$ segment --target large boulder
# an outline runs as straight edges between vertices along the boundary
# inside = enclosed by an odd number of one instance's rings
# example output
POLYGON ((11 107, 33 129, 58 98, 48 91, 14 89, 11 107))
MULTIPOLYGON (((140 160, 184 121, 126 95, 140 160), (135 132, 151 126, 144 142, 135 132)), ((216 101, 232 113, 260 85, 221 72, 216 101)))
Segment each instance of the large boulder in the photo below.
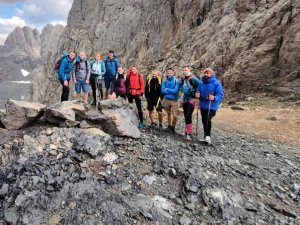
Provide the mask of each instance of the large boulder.
POLYGON ((136 115, 126 102, 121 98, 113 99, 106 100, 99 102, 99 108, 101 112, 105 117, 105 119, 101 125, 104 131, 110 134, 118 136, 125 136, 135 138, 140 138, 141 133, 137 127, 138 123, 138 119, 136 115))
POLYGON ((11 130, 15 130, 20 129, 32 123, 42 117, 46 106, 42 104, 23 101, 18 101, 10 99, 9 99, 6 105, 6 112, 0 114, 1 123, 5 126, 6 129, 11 130))
POLYGON ((50 123, 58 125, 63 127, 67 126, 68 127, 74 127, 78 125, 80 123, 77 121, 80 121, 85 117, 86 109, 83 103, 82 103, 78 101, 66 101, 58 103, 57 103, 49 107, 45 110, 45 119, 50 123))

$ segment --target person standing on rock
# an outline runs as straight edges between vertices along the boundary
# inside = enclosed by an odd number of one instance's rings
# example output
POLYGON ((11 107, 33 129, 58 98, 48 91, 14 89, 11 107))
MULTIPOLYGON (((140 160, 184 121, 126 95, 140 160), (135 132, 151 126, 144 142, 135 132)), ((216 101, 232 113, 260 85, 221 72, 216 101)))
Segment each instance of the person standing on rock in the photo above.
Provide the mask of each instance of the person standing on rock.
POLYGON ((204 141, 209 144, 211 144, 211 121, 214 116, 215 116, 220 104, 223 99, 224 95, 222 85, 217 79, 212 69, 208 68, 204 70, 204 75, 201 80, 203 80, 202 81, 198 87, 196 95, 196 97, 200 99, 199 106, 201 110, 202 121, 204 134, 204 141))
POLYGON ((142 107, 141 96, 143 96, 144 90, 144 80, 143 76, 138 73, 138 70, 136 66, 132 66, 127 72, 126 83, 127 88, 128 98, 129 103, 133 103, 133 101, 134 99, 138 110, 138 114, 140 122, 138 127, 141 129, 145 128, 144 127, 143 118, 143 112, 142 107))
POLYGON ((68 101, 70 89, 69 90, 69 86, 72 70, 73 72, 73 63, 75 56, 76 56, 74 52, 70 52, 69 55, 66 56, 62 58, 58 71, 58 77, 60 82, 62 86, 62 89, 61 102, 66 101, 68 101))
POLYGON ((167 68, 167 73, 165 78, 162 83, 161 92, 164 96, 164 98, 162 102, 162 105, 164 109, 167 113, 168 119, 168 130, 172 132, 173 133, 175 133, 175 129, 177 121, 179 107, 177 102, 178 98, 178 95, 180 87, 180 81, 179 81, 175 78, 173 69, 169 68, 168 70, 167 68))
POLYGON ((75 90, 77 94, 77 100, 81 100, 81 91, 83 91, 83 100, 86 105, 88 102, 89 83, 91 72, 90 65, 88 61, 86 60, 85 56, 85 52, 81 51, 78 58, 76 60, 75 66, 73 70, 73 80, 75 84, 75 90))
POLYGON ((97 51, 94 55, 94 60, 90 63, 91 67, 91 69, 90 84, 92 89, 93 101, 92 105, 96 105, 97 98, 96 93, 98 87, 100 94, 100 100, 103 100, 103 90, 102 85, 104 82, 104 75, 106 71, 104 62, 101 59, 101 54, 98 52, 97 51))
POLYGON ((120 96, 126 100, 127 99, 127 95, 126 80, 126 74, 125 76, 123 68, 124 67, 120 66, 117 71, 117 75, 115 85, 115 89, 114 91, 116 95, 116 97, 118 97, 120 96))
POLYGON ((185 66, 183 69, 183 75, 184 77, 182 78, 180 86, 181 86, 181 90, 183 94, 180 101, 182 101, 185 121, 185 140, 188 141, 192 141, 192 137, 191 136, 193 128, 192 121, 192 116, 194 109, 197 104, 197 100, 195 95, 199 85, 200 85, 200 80, 193 75, 190 71, 190 70, 189 66, 185 66))
POLYGON ((106 70, 106 72, 104 76, 106 92, 105 93, 105 99, 107 99, 109 94, 111 95, 114 91, 115 90, 114 86, 115 84, 117 71, 120 66, 120 63, 115 54, 113 50, 109 50, 108 55, 104 61, 106 70))
POLYGON ((149 117, 151 121, 151 126, 153 127, 157 125, 154 118, 154 107, 158 113, 159 127, 162 127, 163 117, 162 113, 161 94, 161 76, 160 78, 159 73, 157 70, 153 70, 150 78, 147 80, 145 88, 145 95, 147 102, 147 108, 149 112, 149 117))

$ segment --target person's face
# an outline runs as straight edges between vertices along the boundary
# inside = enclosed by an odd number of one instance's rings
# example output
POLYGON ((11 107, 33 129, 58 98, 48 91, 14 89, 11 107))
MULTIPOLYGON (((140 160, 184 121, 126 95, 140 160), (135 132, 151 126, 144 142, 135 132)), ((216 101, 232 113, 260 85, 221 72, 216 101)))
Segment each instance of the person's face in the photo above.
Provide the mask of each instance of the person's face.
POLYGON ((188 74, 190 71, 188 67, 184 67, 186 68, 183 68, 183 72, 184 74, 188 74))
POLYGON ((204 74, 204 76, 211 77, 213 75, 207 71, 205 71, 204 74))
POLYGON ((173 71, 171 70, 167 70, 167 77, 171 78, 169 77, 173 76, 173 71))
POLYGON ((158 72, 157 71, 153 71, 152 73, 152 77, 155 78, 159 77, 158 76, 158 72))
POLYGON ((80 54, 80 59, 83 60, 85 59, 85 54, 86 53, 82 52, 80 54))
POLYGON ((102 57, 98 54, 97 55, 96 53, 95 58, 98 62, 101 58, 102 57))
POLYGON ((119 67, 117 71, 119 75, 120 74, 123 74, 123 68, 121 67, 119 67))
POLYGON ((132 67, 132 69, 131 69, 134 74, 138 72, 136 67, 132 67))
POLYGON ((113 53, 108 53, 108 56, 111 60, 113 57, 113 53))
POLYGON ((69 56, 72 61, 75 57, 75 53, 70 53, 69 56))

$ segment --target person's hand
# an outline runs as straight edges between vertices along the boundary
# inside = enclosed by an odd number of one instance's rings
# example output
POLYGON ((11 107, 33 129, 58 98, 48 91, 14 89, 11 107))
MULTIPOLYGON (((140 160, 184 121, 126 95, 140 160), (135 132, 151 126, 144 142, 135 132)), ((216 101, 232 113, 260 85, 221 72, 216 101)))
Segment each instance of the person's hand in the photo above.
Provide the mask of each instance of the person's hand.
POLYGON ((86 80, 85 83, 88 84, 89 84, 89 80, 86 80))
POLYGON ((195 95, 195 97, 199 99, 200 97, 200 93, 198 91, 195 95))
POLYGON ((75 85, 77 82, 75 79, 74 81, 73 81, 75 85))
POLYGON ((66 86, 66 88, 69 84, 69 83, 66 79, 64 82, 64 86, 66 86))
POLYGON ((214 101, 215 97, 213 96, 215 95, 209 94, 208 98, 210 101, 214 101))

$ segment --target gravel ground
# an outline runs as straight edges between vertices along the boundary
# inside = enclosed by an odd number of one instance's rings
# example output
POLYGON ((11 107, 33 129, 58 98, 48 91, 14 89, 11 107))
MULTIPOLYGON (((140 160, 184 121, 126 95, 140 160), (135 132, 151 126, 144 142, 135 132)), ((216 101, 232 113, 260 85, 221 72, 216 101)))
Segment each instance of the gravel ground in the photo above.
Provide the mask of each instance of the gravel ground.
POLYGON ((300 169, 299 149, 255 137, 214 130, 214 146, 209 146, 194 142, 186 144, 180 135, 174 135, 156 128, 146 128, 139 140, 109 136, 94 129, 86 130, 37 126, 13 133, 2 130, 0 134, 1 149, 0 195, 1 201, 0 224, 73 224, 199 224, 203 225, 208 224, 287 224, 296 225, 300 224, 300 169))

